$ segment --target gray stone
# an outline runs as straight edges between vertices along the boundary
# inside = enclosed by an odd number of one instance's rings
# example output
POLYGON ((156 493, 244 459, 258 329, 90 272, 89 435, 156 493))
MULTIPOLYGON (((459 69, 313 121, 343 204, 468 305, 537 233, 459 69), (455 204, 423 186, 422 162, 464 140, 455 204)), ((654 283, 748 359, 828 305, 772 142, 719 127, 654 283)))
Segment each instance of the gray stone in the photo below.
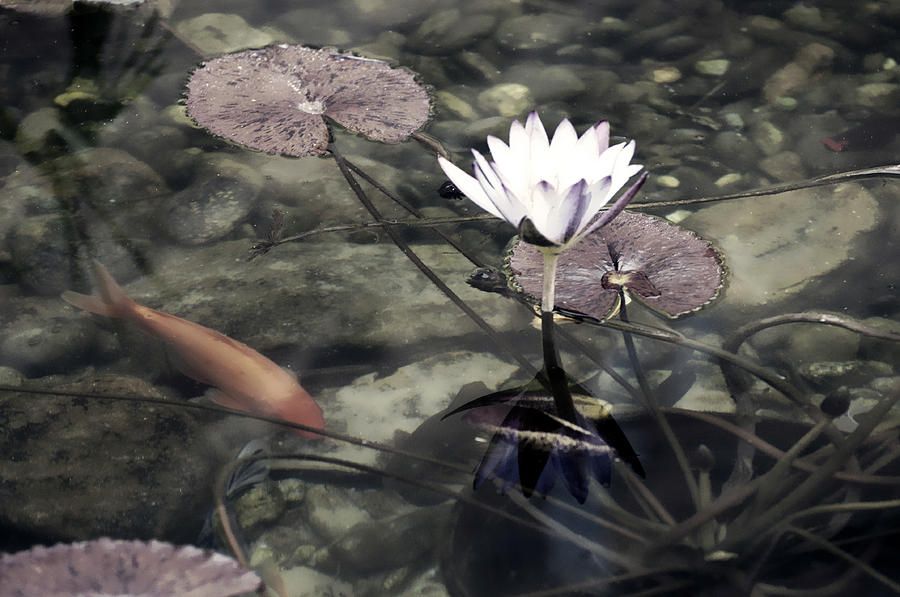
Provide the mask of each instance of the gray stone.
POLYGON ((248 166, 222 155, 216 156, 205 156, 206 165, 191 186, 165 199, 160 210, 159 225, 170 237, 183 244, 190 245, 200 245, 228 237, 247 219, 254 208, 263 185, 262 175, 248 166))
POLYGON ((816 388, 824 391, 841 386, 856 386, 865 385, 874 378, 893 375, 893 367, 886 363, 875 361, 823 361, 815 362, 800 368, 800 374, 816 388))
POLYGON ((854 332, 834 326, 808 323, 795 323, 772 327, 761 331, 753 336, 748 342, 763 356, 773 355, 776 360, 786 362, 798 367, 821 361, 848 361, 856 358, 860 345, 860 335, 854 332))
MULTIPOLYGON (((184 409, 122 401, 103 401, 62 396, 52 398, 6 392, 0 395, 0 416, 4 421, 4 433, 0 435, 0 448, 6 457, 0 461, 0 520, 5 527, 26 529, 47 541, 70 541, 99 536, 134 539, 158 539, 185 544, 195 540, 210 501, 212 479, 217 465, 206 448, 201 425, 184 409)), ((137 379, 107 375, 86 377, 76 382, 38 381, 31 384, 51 390, 102 393, 113 395, 162 397, 155 388, 137 379)))
POLYGON ((543 13, 535 15, 525 15, 509 19, 501 23, 496 32, 496 39, 500 45, 513 50, 529 50, 559 46, 569 43, 580 33, 583 23, 574 17, 551 13, 543 13))
POLYGON ((757 146, 753 143, 749 137, 741 132, 727 130, 717 133, 712 141, 711 148, 722 161, 734 167, 742 167, 742 165, 755 163, 760 159, 761 153, 757 146))
POLYGON ((284 38, 250 26, 241 16, 235 14, 215 13, 206 13, 180 22, 174 26, 177 33, 196 47, 206 56, 212 56, 250 48, 257 48, 269 45, 284 38))
POLYGON ((361 496, 355 495, 338 485, 323 485, 311 486, 307 491, 303 507, 305 521, 320 540, 320 545, 329 545, 343 537, 352 528, 358 524, 372 520, 371 514, 365 508, 360 505, 361 496))
POLYGON ((356 524, 329 548, 335 559, 358 574, 369 575, 419 563, 430 557, 439 543, 443 528, 448 524, 452 503, 436 507, 415 509, 407 513, 381 519, 365 521, 356 524))
POLYGON ((785 136, 783 131, 774 124, 768 121, 760 121, 752 125, 750 131, 750 137, 758 148, 766 155, 769 156, 776 154, 783 148, 785 141, 785 136))
POLYGON ((711 241, 723 252, 729 273, 724 296, 720 301, 725 304, 757 305, 785 299, 802 291, 812 278, 830 271, 842 264, 850 255, 857 235, 873 228, 879 220, 878 202, 866 189, 856 184, 847 184, 833 189, 822 188, 793 191, 772 198, 726 202, 702 208, 685 220, 684 225, 711 241))
POLYGON ((464 14, 457 8, 451 8, 434 13, 425 19, 410 39, 409 43, 412 47, 425 54, 443 54, 471 46, 492 32, 496 24, 496 17, 489 14, 464 14))
POLYGON ((534 100, 528 87, 519 83, 502 83, 493 86, 480 93, 478 97, 478 104, 483 110, 506 117, 513 117, 520 116, 534 106, 534 100))
POLYGON ((767 157, 760 161, 759 165, 760 169, 768 175, 779 181, 786 182, 803 180, 807 176, 801 158, 798 154, 791 151, 782 151, 778 153, 767 157))
POLYGON ((59 214, 33 216, 22 219, 11 231, 7 240, 13 266, 20 276, 24 285, 31 290, 41 295, 55 295, 73 286, 73 281, 69 267, 71 259, 71 247, 66 241, 67 232, 71 225, 69 219, 59 214))
POLYGON ((49 107, 39 109, 27 115, 17 127, 15 140, 16 144, 23 155, 35 154, 46 155, 56 154, 66 149, 69 145, 70 134, 67 130, 66 125, 62 123, 58 109, 49 107))
POLYGON ((521 63, 512 67, 504 73, 503 80, 508 82, 524 84, 528 89, 533 100, 538 103, 544 103, 556 100, 565 100, 584 92, 587 87, 584 78, 580 75, 576 66, 572 65, 553 65, 549 66, 538 63, 521 63))
POLYGON ((0 366, 0 384, 8 386, 18 386, 24 384, 25 379, 19 371, 10 367, 0 366))
POLYGON ((278 521, 286 510, 286 501, 277 484, 270 482, 266 482, 254 486, 244 492, 232 503, 242 529, 247 532, 253 532, 256 527, 278 521))
POLYGON ((31 377, 65 372, 84 362, 89 348, 96 344, 96 326, 87 318, 72 319, 64 313, 62 301, 52 300, 33 305, 33 310, 40 310, 40 316, 21 316, 4 326, 4 332, 0 342, 0 362, 13 367, 31 377), (50 309, 49 301, 56 309, 50 309), (55 316, 51 316, 53 310, 57 311, 55 316))
POLYGON ((894 108, 900 100, 900 84, 894 83, 867 83, 857 87, 856 92, 858 101, 862 106, 885 109, 889 110, 894 108))
POLYGON ((715 76, 721 76, 728 72, 730 65, 730 61, 726 59, 713 59, 709 60, 705 60, 697 61, 694 65, 695 70, 702 75, 715 76))

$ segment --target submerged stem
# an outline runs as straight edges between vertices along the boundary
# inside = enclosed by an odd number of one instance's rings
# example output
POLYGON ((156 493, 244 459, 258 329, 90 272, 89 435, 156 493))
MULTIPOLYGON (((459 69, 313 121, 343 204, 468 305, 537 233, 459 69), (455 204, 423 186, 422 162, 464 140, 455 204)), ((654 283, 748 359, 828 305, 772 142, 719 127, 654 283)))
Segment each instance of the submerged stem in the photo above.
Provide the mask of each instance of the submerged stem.
POLYGON ((565 371, 559 363, 554 334, 554 323, 552 311, 543 311, 542 316, 542 342, 544 362, 544 371, 548 379, 557 413, 560 417, 577 424, 576 412, 565 371))

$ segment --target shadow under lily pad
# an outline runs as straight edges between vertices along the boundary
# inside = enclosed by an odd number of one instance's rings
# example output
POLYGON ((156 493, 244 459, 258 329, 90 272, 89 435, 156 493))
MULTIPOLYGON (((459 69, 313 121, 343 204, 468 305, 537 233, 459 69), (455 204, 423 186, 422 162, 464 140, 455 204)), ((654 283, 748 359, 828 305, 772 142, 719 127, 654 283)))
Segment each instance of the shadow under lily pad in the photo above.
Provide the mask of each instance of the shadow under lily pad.
POLYGON ((424 125, 430 114, 430 100, 427 90, 416 81, 413 73, 379 60, 368 59, 330 49, 317 49, 285 44, 229 54, 207 61, 192 74, 188 83, 186 104, 189 113, 199 125, 220 136, 258 150, 294 156, 323 155, 330 139, 324 115, 346 128, 372 139, 388 143, 400 142, 424 125))
MULTIPOLYGON (((716 298, 723 284, 724 271, 721 258, 708 242, 688 231, 655 217, 624 211, 606 225, 584 238, 579 244, 560 254, 557 271, 555 307, 578 312, 600 319, 605 319, 618 311, 620 290, 624 288, 630 295, 658 313, 674 318, 699 309, 716 298)), ((528 243, 518 242, 507 257, 508 268, 518 289, 540 299, 543 273, 543 257, 539 250, 528 243)))

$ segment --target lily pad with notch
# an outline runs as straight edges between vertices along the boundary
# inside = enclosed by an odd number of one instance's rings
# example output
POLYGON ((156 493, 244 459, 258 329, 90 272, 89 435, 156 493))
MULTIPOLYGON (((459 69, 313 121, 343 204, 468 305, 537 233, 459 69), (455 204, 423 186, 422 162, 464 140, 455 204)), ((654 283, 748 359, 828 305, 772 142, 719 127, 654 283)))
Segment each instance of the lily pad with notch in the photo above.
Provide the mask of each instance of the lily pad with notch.
POLYGON ((430 114, 430 97, 411 71, 393 67, 384 61, 364 58, 332 49, 315 49, 302 46, 282 44, 224 55, 208 61, 193 72, 188 83, 186 103, 189 114, 199 125, 220 136, 257 150, 294 156, 319 155, 325 154, 329 140, 329 132, 324 116, 350 130, 381 142, 396 143, 405 139, 425 124, 430 114))
MULTIPOLYGON (((560 254, 557 271, 555 307, 577 312, 602 320, 618 312, 621 289, 659 314, 674 318, 698 310, 716 298, 723 286, 724 270, 721 257, 711 245, 691 232, 659 218, 631 212, 623 212, 606 225, 586 237, 576 246, 560 254)), ((543 274, 543 257, 539 250, 527 243, 517 242, 507 257, 507 268, 516 289, 540 300, 543 274)))

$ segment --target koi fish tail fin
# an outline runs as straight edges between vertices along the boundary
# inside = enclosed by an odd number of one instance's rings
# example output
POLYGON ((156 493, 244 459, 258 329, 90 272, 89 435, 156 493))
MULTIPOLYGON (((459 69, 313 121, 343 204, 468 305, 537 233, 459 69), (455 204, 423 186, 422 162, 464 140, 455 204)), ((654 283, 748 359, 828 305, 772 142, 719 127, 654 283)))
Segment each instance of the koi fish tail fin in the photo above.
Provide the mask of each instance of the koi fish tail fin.
POLYGON ((70 291, 64 291, 61 296, 62 299, 76 307, 93 313, 110 317, 125 317, 133 310, 134 302, 115 281, 103 265, 94 259, 93 266, 95 279, 98 289, 96 295, 87 295, 70 291))

